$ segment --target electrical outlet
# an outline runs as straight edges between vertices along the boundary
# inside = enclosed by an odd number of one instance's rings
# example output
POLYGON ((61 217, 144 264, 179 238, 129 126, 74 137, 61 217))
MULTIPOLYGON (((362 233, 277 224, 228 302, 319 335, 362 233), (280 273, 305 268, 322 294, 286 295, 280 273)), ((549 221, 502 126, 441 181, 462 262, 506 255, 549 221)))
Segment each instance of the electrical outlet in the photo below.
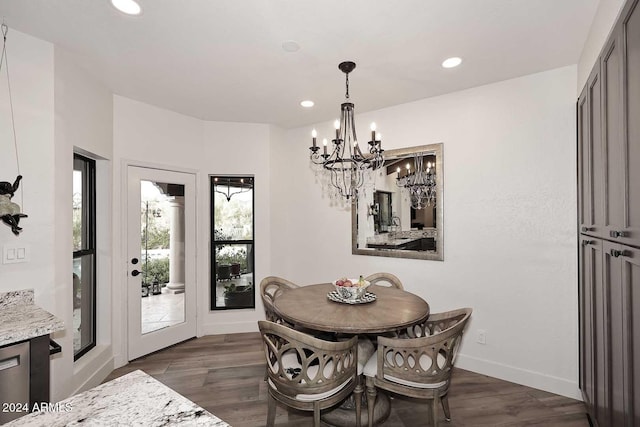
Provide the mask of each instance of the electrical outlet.
POLYGON ((477 343, 484 345, 486 345, 486 330, 480 329, 478 330, 477 331, 477 343))

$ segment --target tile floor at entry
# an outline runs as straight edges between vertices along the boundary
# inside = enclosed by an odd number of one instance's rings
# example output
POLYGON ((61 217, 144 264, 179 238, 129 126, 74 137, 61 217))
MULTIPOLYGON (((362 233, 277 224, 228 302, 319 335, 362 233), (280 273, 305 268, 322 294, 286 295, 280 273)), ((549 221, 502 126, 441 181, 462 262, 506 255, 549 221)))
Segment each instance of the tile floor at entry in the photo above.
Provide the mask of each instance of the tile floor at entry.
MULTIPOLYGON (((175 294, 169 291, 164 287, 161 294, 155 295, 149 294, 148 297, 141 298, 142 330, 143 334, 184 322, 184 293, 179 294, 175 294)), ((245 286, 253 282, 253 274, 244 274, 240 278, 216 282, 216 298, 217 306, 224 307, 224 286, 234 283, 237 286, 245 286)))
POLYGON ((185 317, 184 312, 184 293, 175 294, 163 288, 162 293, 157 295, 150 295, 141 299, 142 326, 141 330, 143 334, 184 322, 185 317))

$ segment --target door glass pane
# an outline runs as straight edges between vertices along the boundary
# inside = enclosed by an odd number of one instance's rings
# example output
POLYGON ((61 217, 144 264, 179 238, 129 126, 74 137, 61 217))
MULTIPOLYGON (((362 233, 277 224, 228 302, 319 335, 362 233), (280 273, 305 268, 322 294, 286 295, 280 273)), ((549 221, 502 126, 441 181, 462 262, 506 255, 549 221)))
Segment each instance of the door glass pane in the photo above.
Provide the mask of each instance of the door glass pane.
POLYGON ((141 308, 141 330, 144 334, 185 322, 185 307, 184 294, 185 290, 184 189, 184 185, 141 180, 140 224, 141 252, 138 270, 142 271, 141 308))

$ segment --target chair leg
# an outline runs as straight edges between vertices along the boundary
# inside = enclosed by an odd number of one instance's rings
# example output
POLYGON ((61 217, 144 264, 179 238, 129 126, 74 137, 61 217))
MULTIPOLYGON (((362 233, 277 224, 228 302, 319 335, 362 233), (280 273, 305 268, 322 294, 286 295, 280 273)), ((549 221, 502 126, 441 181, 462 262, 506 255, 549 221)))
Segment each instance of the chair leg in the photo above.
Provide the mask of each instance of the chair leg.
POLYGON ((361 413, 362 399, 363 387, 361 382, 362 380, 362 376, 358 376, 358 382, 354 390, 354 396, 356 408, 356 427, 361 427, 361 413))
POLYGON ((448 394, 445 394, 445 395, 441 397, 441 401, 446 421, 451 421, 450 409, 449 407, 448 398, 448 394))
POLYGON ((272 427, 274 426, 276 411, 276 401, 274 397, 269 393, 268 394, 268 408, 267 423, 267 427, 272 427))
POLYGON ((315 401, 317 402, 314 402, 314 427, 320 427, 320 411, 319 402, 315 401))
POLYGON ((373 427, 373 419, 374 409, 377 391, 372 379, 369 377, 367 377, 366 382, 367 404, 368 406, 367 410, 368 414, 368 427, 373 427))
POLYGON ((436 395, 431 402, 431 409, 432 425, 433 427, 437 427, 438 425, 438 409, 439 399, 436 395))

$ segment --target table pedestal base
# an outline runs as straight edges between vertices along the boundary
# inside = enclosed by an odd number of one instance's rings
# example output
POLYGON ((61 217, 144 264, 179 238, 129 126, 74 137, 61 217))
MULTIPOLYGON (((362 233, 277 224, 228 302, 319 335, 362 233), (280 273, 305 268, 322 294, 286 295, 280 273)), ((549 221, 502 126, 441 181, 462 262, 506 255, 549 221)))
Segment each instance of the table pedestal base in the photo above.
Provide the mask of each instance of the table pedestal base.
MULTIPOLYGON (((356 425, 356 409, 349 404, 340 406, 333 410, 322 415, 322 421, 331 426, 338 427, 348 427, 356 425)), ((390 413, 390 400, 387 394, 378 390, 374 408, 373 421, 374 425, 380 424, 386 420, 390 413)), ((365 392, 363 395, 363 399, 361 421, 362 426, 368 426, 368 415, 365 392)))

